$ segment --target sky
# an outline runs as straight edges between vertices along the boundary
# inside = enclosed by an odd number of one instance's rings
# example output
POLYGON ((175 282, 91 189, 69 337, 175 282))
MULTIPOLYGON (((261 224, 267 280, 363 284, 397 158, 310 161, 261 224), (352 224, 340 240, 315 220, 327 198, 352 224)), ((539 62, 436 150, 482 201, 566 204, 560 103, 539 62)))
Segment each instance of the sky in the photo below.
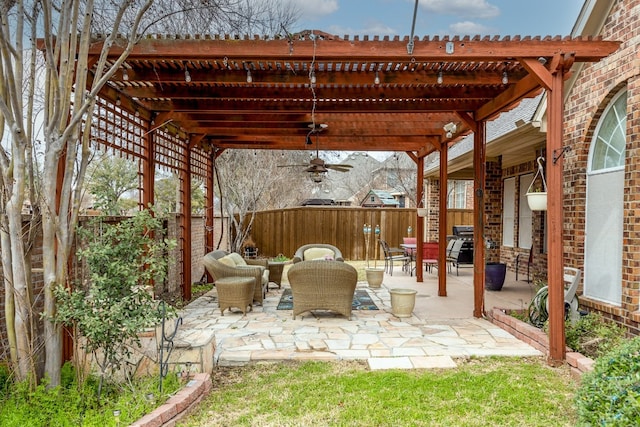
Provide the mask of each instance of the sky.
MULTIPOLYGON (((420 0, 417 13, 414 34, 420 38, 446 35, 519 36, 565 36, 570 34, 584 0, 420 0)), ((338 36, 350 35, 409 36, 411 32, 415 0, 290 0, 302 13, 293 32, 304 30, 319 30, 338 36)))

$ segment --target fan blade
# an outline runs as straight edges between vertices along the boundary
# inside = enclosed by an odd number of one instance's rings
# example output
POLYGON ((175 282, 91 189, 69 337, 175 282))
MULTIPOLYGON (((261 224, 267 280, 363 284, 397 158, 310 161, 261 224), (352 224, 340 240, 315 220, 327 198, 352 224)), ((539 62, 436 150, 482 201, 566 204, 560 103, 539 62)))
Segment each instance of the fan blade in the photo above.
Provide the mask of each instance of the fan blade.
POLYGON ((276 167, 307 167, 310 165, 306 164, 291 164, 287 165, 279 165, 276 167))
POLYGON ((351 169, 347 169, 334 166, 328 166, 329 169, 340 172, 349 172, 350 170, 351 169))
POLYGON ((325 164, 325 167, 334 170, 341 172, 349 172, 352 167, 351 165, 343 164, 325 164))

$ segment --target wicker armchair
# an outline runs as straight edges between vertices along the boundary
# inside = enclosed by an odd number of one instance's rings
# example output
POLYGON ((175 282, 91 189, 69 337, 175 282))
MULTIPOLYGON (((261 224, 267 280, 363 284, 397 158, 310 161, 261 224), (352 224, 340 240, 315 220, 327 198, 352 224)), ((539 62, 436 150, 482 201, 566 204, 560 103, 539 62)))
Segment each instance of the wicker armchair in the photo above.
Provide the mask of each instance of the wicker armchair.
POLYGON ((266 292, 269 280, 268 260, 250 259, 243 259, 238 253, 231 253, 221 250, 216 250, 205 255, 202 261, 203 265, 212 276, 216 280, 226 277, 254 277, 256 282, 253 300, 261 304, 266 296, 266 292))
POLYGON ((343 315, 351 321, 351 312, 357 281, 357 270, 352 266, 343 262, 329 261, 320 261, 316 260, 299 262, 291 266, 288 271, 288 279, 291 287, 293 300, 293 319, 299 314, 307 311, 318 310, 330 310, 343 315))
POLYGON ((293 257, 293 263, 304 261, 314 260, 326 256, 330 257, 336 261, 344 261, 341 251, 334 245, 317 243, 315 244, 307 244, 298 248, 293 257))

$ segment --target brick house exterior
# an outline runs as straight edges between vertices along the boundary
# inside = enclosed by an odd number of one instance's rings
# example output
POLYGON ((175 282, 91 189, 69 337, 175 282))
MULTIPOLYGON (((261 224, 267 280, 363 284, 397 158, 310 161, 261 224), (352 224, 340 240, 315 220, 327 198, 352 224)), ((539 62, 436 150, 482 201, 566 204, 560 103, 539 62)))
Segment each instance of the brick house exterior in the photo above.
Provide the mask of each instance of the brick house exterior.
MULTIPOLYGON (((487 151, 485 205, 485 237, 500 243, 500 251, 486 251, 487 261, 499 260, 526 277, 526 261, 532 247, 532 278, 546 280, 547 264, 546 241, 546 213, 541 211, 527 212, 525 192, 537 168, 536 158, 542 155, 547 163, 560 155, 564 156, 563 210, 564 214, 563 239, 563 265, 580 269, 584 273, 578 292, 581 307, 596 312, 625 326, 635 335, 640 334, 640 200, 638 195, 640 178, 640 115, 635 112, 635 101, 640 102, 640 73, 637 46, 640 39, 640 0, 586 0, 572 32, 571 37, 601 36, 604 40, 621 41, 620 49, 599 62, 585 64, 574 68, 572 76, 565 83, 563 153, 546 153, 546 97, 539 96, 536 109, 526 99, 514 109, 487 123, 487 151), (600 171, 590 171, 591 160, 595 155, 598 130, 615 100, 626 92, 626 124, 622 163, 619 167, 622 175, 619 187, 596 187, 595 181, 589 194, 589 176, 605 175, 600 171), (619 224, 602 221, 594 225, 589 234, 589 204, 607 200, 607 193, 621 193, 619 224), (609 266, 616 275, 610 279, 600 279, 591 264, 604 258, 614 258, 617 253, 621 259, 614 260, 620 265, 609 266), (609 288, 612 296, 597 297, 598 287, 609 288), (621 229, 619 241, 609 239, 609 235, 618 233, 621 229), (592 241, 591 256, 588 248, 589 237, 592 241), (513 218, 508 218, 506 212, 513 212, 513 218), (512 147, 518 147, 519 152, 515 155, 512 147), (606 245, 600 246, 600 238, 606 245)), ((466 176, 471 179, 473 143, 471 135, 449 150, 449 173, 451 177, 466 176)), ((426 173, 432 190, 425 205, 437 211, 438 189, 438 161, 435 155, 426 165, 426 173)), ((437 235, 437 222, 430 221, 427 231, 428 237, 437 235)), ((604 210, 613 209, 613 205, 605 204, 604 210)), ((618 124, 625 123, 624 116, 618 124)))
MULTIPOLYGON (((587 1, 583 10, 588 6, 592 7, 591 16, 581 16, 576 24, 575 35, 598 35, 608 40, 617 40, 622 42, 620 49, 600 62, 585 65, 576 76, 565 103, 564 130, 565 144, 572 148, 564 154, 564 199, 565 223, 563 237, 565 262, 572 266, 588 269, 583 286, 588 286, 589 251, 586 247, 589 210, 588 181, 589 161, 598 128, 608 107, 616 95, 626 88, 626 154, 624 158, 624 183, 621 222, 622 233, 620 245, 621 265, 620 280, 612 285, 620 287, 621 294, 619 302, 608 302, 583 294, 580 298, 581 304, 589 310, 597 310, 607 317, 625 325, 635 335, 639 334, 640 310, 639 290, 640 276, 640 224, 637 218, 640 213, 640 200, 637 193, 640 176, 639 134, 640 116, 635 111, 635 103, 640 101, 640 80, 637 45, 640 38, 640 0, 635 0, 602 1, 587 1)), ((599 226, 602 233, 615 232, 607 229, 608 223, 599 226)), ((586 289, 580 287, 580 294, 586 289)))

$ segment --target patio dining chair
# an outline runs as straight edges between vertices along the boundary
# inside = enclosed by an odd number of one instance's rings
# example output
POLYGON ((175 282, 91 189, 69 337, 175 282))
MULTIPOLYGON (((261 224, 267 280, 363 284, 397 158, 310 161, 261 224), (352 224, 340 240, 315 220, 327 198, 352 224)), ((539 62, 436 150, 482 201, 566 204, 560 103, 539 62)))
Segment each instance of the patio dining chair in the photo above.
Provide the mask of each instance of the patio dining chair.
POLYGON ((385 265, 385 272, 387 272, 391 275, 393 275, 393 271, 394 263, 398 261, 402 262, 402 266, 403 270, 408 269, 411 273, 411 266, 412 256, 405 254, 404 250, 397 248, 391 248, 385 240, 379 239, 379 243, 382 249, 384 257, 385 265))

